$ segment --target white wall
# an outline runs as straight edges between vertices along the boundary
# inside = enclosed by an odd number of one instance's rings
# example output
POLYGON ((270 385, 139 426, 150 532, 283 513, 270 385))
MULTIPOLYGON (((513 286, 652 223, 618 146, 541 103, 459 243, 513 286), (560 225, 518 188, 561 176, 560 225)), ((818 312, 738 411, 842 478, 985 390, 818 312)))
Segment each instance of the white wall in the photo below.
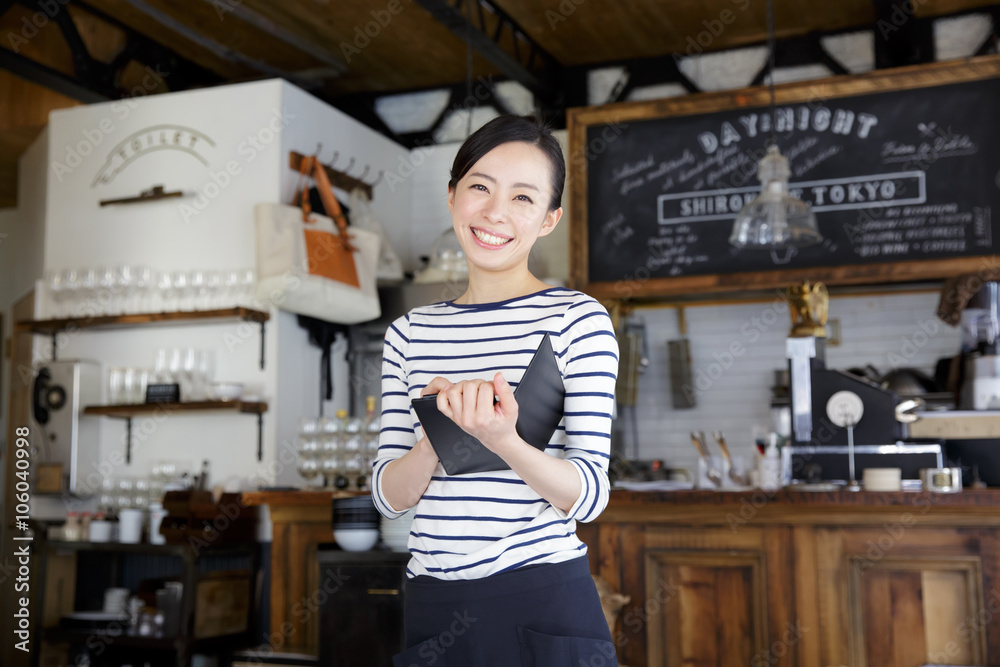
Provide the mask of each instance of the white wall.
MULTIPOLYGON (((324 161, 340 151, 339 167, 356 157, 355 176, 369 163, 369 182, 383 169, 389 170, 406 155, 406 150, 284 81, 273 80, 101 104, 55 112, 51 115, 44 270, 145 263, 158 270, 253 268, 255 264, 254 203, 290 201, 298 174, 288 167, 288 151, 312 153, 321 141, 324 161), (195 195, 140 204, 100 207, 99 200, 136 195, 156 184, 195 195), (193 150, 141 150, 170 140, 179 125, 182 145, 198 132, 193 150), (108 183, 99 180, 122 156, 132 158, 108 183), (169 125, 164 135, 147 129, 169 125)), ((99 360, 105 374, 110 366, 152 366, 159 347, 191 347, 215 350, 217 379, 245 383, 246 391, 270 402, 264 421, 264 461, 256 462, 257 427, 255 417, 222 413, 174 414, 163 420, 134 420, 133 463, 123 464, 125 425, 119 420, 100 418, 100 459, 92 464, 118 475, 142 476, 159 460, 175 460, 196 472, 203 457, 211 460, 213 481, 237 488, 298 482, 293 453, 299 418, 317 415, 320 350, 310 346, 294 315, 257 303, 271 312, 266 331, 266 369, 259 370, 259 327, 235 324, 141 328, 106 332, 82 331, 68 337, 59 357, 99 360)), ((389 194, 383 184, 375 189, 373 210, 391 234, 408 229, 410 185, 404 184, 389 194)), ((328 411, 347 406, 348 391, 340 390, 328 411)), ((343 355, 338 355, 334 375, 347 382, 343 355)), ((58 514, 65 509, 54 504, 37 512, 58 514)))

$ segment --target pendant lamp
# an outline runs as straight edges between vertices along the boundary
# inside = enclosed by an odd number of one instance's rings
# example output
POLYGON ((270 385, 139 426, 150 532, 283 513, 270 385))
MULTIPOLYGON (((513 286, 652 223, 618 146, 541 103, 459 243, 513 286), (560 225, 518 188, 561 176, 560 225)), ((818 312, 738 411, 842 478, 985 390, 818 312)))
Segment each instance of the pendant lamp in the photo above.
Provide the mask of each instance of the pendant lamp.
POLYGON ((822 241, 814 214, 809 204, 791 196, 789 189, 790 166, 787 158, 782 155, 777 145, 774 128, 775 106, 773 73, 774 69, 774 27, 773 0, 768 0, 767 7, 768 25, 771 128, 771 139, 766 155, 759 161, 757 174, 761 184, 761 193, 741 209, 737 215, 729 240, 730 244, 736 248, 757 249, 774 249, 809 246, 822 241))

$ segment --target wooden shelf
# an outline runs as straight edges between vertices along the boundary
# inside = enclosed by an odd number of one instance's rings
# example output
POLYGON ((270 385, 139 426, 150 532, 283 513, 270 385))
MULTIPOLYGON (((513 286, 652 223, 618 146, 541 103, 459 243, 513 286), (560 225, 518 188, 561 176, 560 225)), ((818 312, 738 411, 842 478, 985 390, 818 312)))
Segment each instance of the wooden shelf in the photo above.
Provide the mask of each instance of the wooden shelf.
POLYGON ((267 411, 268 403, 261 401, 228 401, 214 400, 212 401, 166 402, 113 405, 97 405, 84 407, 82 414, 125 419, 127 423, 126 428, 126 463, 131 463, 132 431, 132 418, 154 413, 169 414, 176 412, 191 412, 228 411, 240 414, 252 414, 257 416, 258 428, 257 461, 263 461, 263 413, 267 411))
POLYGON ((222 320, 264 322, 270 318, 268 313, 243 307, 231 307, 222 309, 131 314, 19 321, 16 325, 16 330, 50 335, 69 329, 106 329, 127 328, 139 326, 185 324, 201 322, 215 322, 222 320))
POLYGON ((34 320, 22 320, 15 323, 15 331, 52 336, 52 359, 56 360, 57 347, 55 338, 62 332, 84 329, 99 330, 110 330, 152 326, 211 324, 230 322, 250 322, 260 325, 260 369, 264 369, 264 325, 269 319, 269 313, 244 307, 232 307, 209 310, 143 313, 34 320))
POLYGON ((216 400, 210 401, 166 402, 137 404, 103 405, 85 406, 84 415, 98 415, 121 418, 130 418, 155 412, 174 412, 231 411, 248 414, 261 414, 267 411, 268 403, 260 401, 226 401, 216 400))

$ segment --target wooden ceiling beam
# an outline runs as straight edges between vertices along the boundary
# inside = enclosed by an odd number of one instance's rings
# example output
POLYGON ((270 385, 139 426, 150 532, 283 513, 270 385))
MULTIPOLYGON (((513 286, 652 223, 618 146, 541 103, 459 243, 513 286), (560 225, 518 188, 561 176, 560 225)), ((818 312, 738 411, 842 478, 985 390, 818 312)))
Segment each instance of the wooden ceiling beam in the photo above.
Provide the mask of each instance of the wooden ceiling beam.
POLYGON ((229 62, 246 66, 266 75, 286 79, 307 90, 314 90, 320 85, 320 81, 307 79, 298 75, 245 55, 224 45, 188 26, 181 21, 142 0, 123 0, 127 5, 168 29, 203 48, 220 58, 229 62))
POLYGON ((275 22, 252 9, 242 2, 220 2, 220 0, 202 0, 214 6, 220 15, 220 19, 227 13, 231 13, 237 18, 261 30, 275 38, 297 49, 314 57, 326 65, 328 69, 316 70, 325 74, 325 78, 332 78, 347 73, 347 65, 341 58, 313 40, 309 40, 305 35, 293 31, 275 22))
POLYGON ((43 86, 61 94, 88 104, 107 101, 112 98, 113 94, 106 94, 93 89, 93 82, 85 82, 65 74, 7 49, 0 48, 0 67, 24 79, 43 86))

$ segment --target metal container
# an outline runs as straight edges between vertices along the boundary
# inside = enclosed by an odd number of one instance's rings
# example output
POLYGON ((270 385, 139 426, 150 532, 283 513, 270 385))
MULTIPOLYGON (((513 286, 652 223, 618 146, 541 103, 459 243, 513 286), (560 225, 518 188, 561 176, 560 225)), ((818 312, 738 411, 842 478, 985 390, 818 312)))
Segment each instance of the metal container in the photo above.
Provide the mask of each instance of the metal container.
POLYGON ((920 470, 920 476, 925 490, 938 493, 957 493, 962 491, 962 479, 961 468, 957 467, 940 467, 938 468, 929 468, 920 470))

